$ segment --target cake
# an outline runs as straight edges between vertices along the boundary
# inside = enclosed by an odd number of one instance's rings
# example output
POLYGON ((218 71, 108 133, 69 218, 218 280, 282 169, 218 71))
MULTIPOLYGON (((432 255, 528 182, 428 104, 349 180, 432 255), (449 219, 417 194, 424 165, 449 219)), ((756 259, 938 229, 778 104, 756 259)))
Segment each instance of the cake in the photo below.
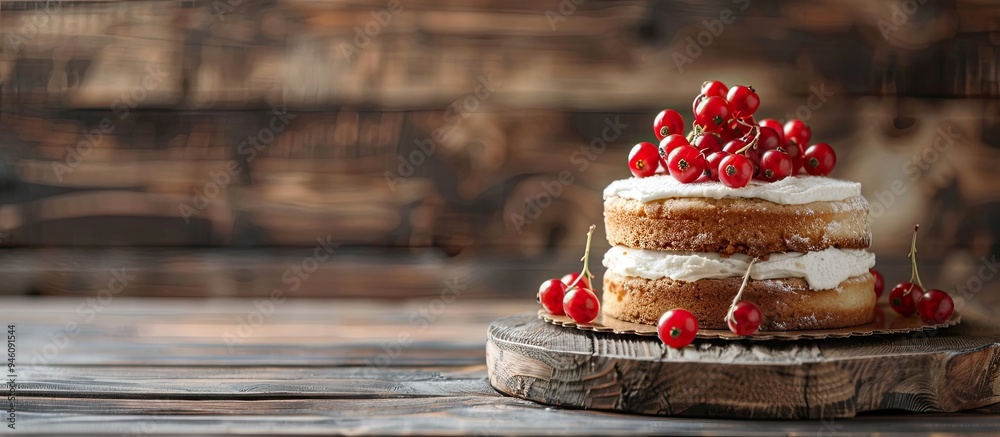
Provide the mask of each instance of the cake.
POLYGON ((743 299, 756 303, 763 314, 762 330, 833 329, 872 322, 877 296, 873 293, 874 277, 868 270, 875 265, 875 255, 867 250, 872 237, 868 221, 868 202, 861 195, 859 183, 820 176, 791 176, 775 182, 752 181, 742 188, 730 188, 715 180, 683 184, 666 173, 615 181, 604 190, 604 211, 606 236, 612 247, 604 256, 602 310, 605 315, 624 321, 654 325, 665 311, 682 307, 695 315, 702 329, 727 329, 725 318, 752 259, 756 258, 743 299))

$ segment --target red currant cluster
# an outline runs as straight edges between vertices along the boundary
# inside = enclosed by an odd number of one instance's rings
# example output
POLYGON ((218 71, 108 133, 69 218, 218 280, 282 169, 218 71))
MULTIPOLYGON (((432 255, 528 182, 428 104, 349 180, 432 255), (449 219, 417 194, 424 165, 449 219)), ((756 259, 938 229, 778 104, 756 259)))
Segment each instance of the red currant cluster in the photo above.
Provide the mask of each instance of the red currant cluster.
POLYGON ((580 273, 570 273, 565 275, 560 279, 555 278, 544 281, 539 288, 537 300, 548 313, 555 315, 567 315, 578 323, 589 323, 597 318, 600 312, 600 303, 590 284, 590 280, 594 277, 589 271, 589 257, 592 235, 597 226, 591 225, 588 232, 585 253, 582 259, 583 267, 580 273))
POLYGON ((803 169, 810 175, 827 176, 836 164, 836 154, 826 142, 809 145, 811 130, 802 120, 792 119, 783 125, 775 119, 755 120, 753 116, 761 103, 753 87, 743 86, 726 87, 721 81, 706 81, 693 101, 694 127, 685 137, 683 116, 673 108, 661 111, 654 120, 653 127, 660 146, 647 142, 636 143, 629 155, 629 168, 634 176, 642 178, 666 171, 682 184, 708 180, 719 181, 730 188, 745 187, 754 176, 769 183, 797 174, 803 169))
MULTIPOLYGON (((916 261, 916 236, 920 225, 915 225, 909 256, 911 260, 911 278, 907 281, 898 283, 889 293, 889 302, 894 311, 903 316, 910 316, 917 312, 923 322, 929 324, 941 324, 947 322, 952 316, 954 309, 954 303, 951 297, 945 292, 939 289, 929 289, 925 291, 919 276, 916 261)), ((884 288, 884 280, 882 274, 873 269, 869 269, 875 278, 874 290, 877 298, 881 298, 884 288)))
MULTIPOLYGON (((592 236, 596 226, 591 224, 588 232, 582 270, 578 273, 569 273, 560 278, 555 278, 544 281, 540 286, 537 295, 537 300, 545 311, 554 315, 567 315, 577 323, 584 324, 593 322, 600 315, 600 303, 589 281, 595 276, 589 272, 589 258, 592 236)), ((657 326, 658 337, 670 347, 682 348, 691 343, 698 332, 698 322, 696 317, 687 310, 679 308, 665 312, 659 320, 657 326)), ((758 330, 762 320, 762 313, 759 307, 752 302, 739 300, 749 281, 750 269, 757 260, 755 257, 750 264, 727 315, 726 320, 731 331, 741 336, 750 336, 758 330)))

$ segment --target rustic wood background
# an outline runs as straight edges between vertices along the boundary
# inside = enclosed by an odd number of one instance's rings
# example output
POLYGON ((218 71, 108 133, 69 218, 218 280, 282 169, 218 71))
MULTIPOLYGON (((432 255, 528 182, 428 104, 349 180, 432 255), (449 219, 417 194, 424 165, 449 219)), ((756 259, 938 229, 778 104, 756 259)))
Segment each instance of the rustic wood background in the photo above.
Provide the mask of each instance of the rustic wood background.
MULTIPOLYGON (((1000 161, 998 39, 1000 4, 971 0, 908 2, 719 0, 699 2, 619 1, 531 1, 423 2, 282 0, 264 1, 91 1, 3 1, 0 5, 0 233, 3 294, 92 294, 106 283, 112 270, 124 268, 138 276, 121 293, 148 296, 242 296, 267 294, 286 268, 311 254, 317 238, 329 238, 341 246, 298 291, 304 296, 406 296, 435 294, 444 278, 477 274, 476 293, 529 296, 538 281, 570 268, 578 257, 587 225, 601 222, 601 189, 612 180, 628 176, 624 158, 633 143, 649 139, 652 115, 666 106, 685 110, 702 80, 753 84, 763 96, 762 115, 783 119, 796 111, 811 124, 815 136, 838 149, 837 176, 861 181, 873 208, 874 248, 889 282, 906 279, 908 232, 919 221, 924 279, 946 290, 978 280, 989 294, 1000 288, 979 272, 1000 250, 1000 196, 994 176, 1000 161), (251 156, 240 143, 251 135, 266 143, 251 156), (211 200, 186 217, 183 208, 207 193, 211 200), (602 139, 608 121, 623 124, 621 131, 602 139), (424 153, 414 142, 434 141, 433 153, 424 153), (400 160, 413 163, 413 175, 400 174, 400 160), (574 182, 556 183, 564 170, 574 182), (679 55, 692 60, 678 68, 679 55), (231 167, 239 173, 219 179, 231 167)), ((600 237, 595 251, 608 248, 600 237)))

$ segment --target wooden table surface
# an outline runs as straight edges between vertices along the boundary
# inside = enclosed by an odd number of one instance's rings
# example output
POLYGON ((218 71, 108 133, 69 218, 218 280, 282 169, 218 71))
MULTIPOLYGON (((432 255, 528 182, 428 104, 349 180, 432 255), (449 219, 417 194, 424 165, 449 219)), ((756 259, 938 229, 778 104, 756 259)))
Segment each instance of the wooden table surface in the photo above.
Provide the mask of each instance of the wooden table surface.
POLYGON ((240 299, 188 300, 160 300, 113 297, 109 300, 7 298, 0 301, 0 323, 16 325, 17 373, 16 429, 17 433, 120 435, 189 433, 374 434, 580 435, 591 434, 646 435, 672 433, 711 435, 754 435, 771 432, 810 436, 840 436, 879 433, 979 433, 990 436, 1000 432, 1000 406, 954 414, 910 414, 887 412, 860 415, 856 418, 818 421, 754 421, 640 416, 567 409, 543 405, 498 394, 487 382, 484 341, 488 324, 498 317, 535 310, 533 301, 464 298, 448 302, 441 299, 402 301, 327 300, 286 300, 273 306, 240 299))

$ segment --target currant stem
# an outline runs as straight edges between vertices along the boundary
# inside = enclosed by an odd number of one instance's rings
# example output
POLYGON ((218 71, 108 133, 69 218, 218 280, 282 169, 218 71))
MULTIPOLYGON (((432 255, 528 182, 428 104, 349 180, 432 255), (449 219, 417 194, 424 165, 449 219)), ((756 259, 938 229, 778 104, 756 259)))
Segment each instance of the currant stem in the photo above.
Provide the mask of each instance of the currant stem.
MULTIPOLYGON (((748 266, 747 271, 744 275, 742 283, 730 307, 724 320, 728 322, 732 319, 732 315, 736 305, 739 301, 748 283, 750 276, 750 272, 753 265, 758 259, 758 257, 754 257, 750 262, 748 266)), ((738 323, 735 320, 734 323, 738 323)))
POLYGON ((755 148, 758 141, 760 135, 760 131, 759 127, 746 124, 754 129, 754 136, 751 142, 742 148, 737 151, 736 154, 744 154, 747 150, 751 148, 755 148))
POLYGON ((916 284, 920 286, 923 290, 923 286, 919 276, 916 259, 916 255, 917 251, 916 246, 916 241, 917 233, 921 225, 917 224, 914 229, 909 256, 911 259, 911 274, 910 283, 916 278, 916 284))
POLYGON ((583 268, 580 274, 575 281, 568 286, 567 291, 573 289, 580 280, 584 278, 591 279, 595 276, 589 271, 589 259, 592 236, 596 228, 596 225, 591 225, 588 231, 587 237, 587 241, 585 249, 585 254, 581 260, 583 263, 583 268))
POLYGON ((698 122, 692 122, 692 129, 686 137, 687 141, 692 143, 697 136, 703 134, 704 130, 701 126, 696 123, 698 122))

